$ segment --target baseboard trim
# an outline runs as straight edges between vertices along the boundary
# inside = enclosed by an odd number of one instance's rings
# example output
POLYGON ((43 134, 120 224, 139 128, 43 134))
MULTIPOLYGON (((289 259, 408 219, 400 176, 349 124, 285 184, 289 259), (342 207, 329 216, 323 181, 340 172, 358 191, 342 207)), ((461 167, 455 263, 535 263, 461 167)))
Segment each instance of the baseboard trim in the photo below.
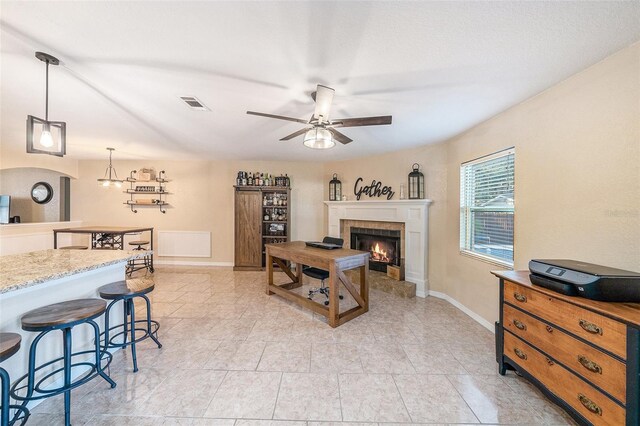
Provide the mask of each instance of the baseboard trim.
POLYGON ((180 266, 205 266, 212 267, 210 266, 225 267, 230 267, 234 266, 234 262, 209 262, 187 261, 183 261, 161 260, 154 260, 154 265, 180 266))
POLYGON ((494 325, 470 309, 465 306, 455 299, 444 293, 435 291, 429 291, 429 295, 437 298, 445 300, 453 305, 462 311, 473 319, 481 325, 493 333, 495 333, 494 325))

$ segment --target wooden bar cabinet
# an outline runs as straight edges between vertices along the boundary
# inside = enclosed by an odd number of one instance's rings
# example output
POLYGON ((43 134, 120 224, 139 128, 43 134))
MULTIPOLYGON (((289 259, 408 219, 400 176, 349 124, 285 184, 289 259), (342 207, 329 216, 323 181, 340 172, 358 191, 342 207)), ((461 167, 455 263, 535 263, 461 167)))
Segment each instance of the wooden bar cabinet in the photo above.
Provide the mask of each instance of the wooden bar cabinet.
POLYGON ((263 270, 266 266, 266 257, 265 244, 285 242, 290 241, 291 229, 291 193, 290 188, 281 186, 234 186, 235 190, 234 215, 235 241, 234 270, 263 270))

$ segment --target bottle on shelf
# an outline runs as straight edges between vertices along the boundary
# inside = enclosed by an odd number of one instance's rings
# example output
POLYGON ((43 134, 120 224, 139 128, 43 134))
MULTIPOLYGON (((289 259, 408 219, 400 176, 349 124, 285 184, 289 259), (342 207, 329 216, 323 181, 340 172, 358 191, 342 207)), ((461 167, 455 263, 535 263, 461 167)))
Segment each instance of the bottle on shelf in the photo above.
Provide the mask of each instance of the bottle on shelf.
POLYGON ((245 186, 247 185, 247 176, 246 172, 242 172, 242 185, 245 186))
POLYGON ((254 182, 253 184, 253 178, 252 174, 249 173, 248 178, 248 184, 249 186, 253 186, 254 182))
POLYGON ((239 186, 243 185, 242 184, 242 173, 240 170, 237 175, 236 181, 236 185, 239 186))

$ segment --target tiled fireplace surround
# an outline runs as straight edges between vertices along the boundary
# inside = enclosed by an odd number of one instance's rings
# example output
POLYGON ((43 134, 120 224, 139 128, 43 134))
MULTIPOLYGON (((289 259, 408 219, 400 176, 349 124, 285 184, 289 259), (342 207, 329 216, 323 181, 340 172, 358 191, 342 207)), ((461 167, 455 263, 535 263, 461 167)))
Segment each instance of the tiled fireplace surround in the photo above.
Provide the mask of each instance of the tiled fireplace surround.
POLYGON ((416 284, 416 295, 425 298, 428 294, 428 273, 427 269, 428 249, 428 207, 432 200, 394 200, 390 201, 374 200, 362 201, 347 201, 325 202, 328 208, 328 235, 343 238, 346 246, 350 246, 350 228, 354 227, 397 230, 401 230, 401 254, 404 260, 405 268, 405 280, 416 284))

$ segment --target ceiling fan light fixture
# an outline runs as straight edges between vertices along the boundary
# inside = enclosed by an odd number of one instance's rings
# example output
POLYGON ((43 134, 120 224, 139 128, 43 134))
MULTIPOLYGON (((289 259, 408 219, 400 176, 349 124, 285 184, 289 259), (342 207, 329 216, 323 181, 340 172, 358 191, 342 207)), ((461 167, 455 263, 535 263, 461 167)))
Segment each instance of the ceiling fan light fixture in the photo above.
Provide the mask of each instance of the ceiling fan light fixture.
POLYGON ((314 149, 329 149, 335 146, 335 142, 333 141, 331 133, 326 129, 320 127, 316 127, 306 132, 304 138, 303 142, 304 146, 314 149))

